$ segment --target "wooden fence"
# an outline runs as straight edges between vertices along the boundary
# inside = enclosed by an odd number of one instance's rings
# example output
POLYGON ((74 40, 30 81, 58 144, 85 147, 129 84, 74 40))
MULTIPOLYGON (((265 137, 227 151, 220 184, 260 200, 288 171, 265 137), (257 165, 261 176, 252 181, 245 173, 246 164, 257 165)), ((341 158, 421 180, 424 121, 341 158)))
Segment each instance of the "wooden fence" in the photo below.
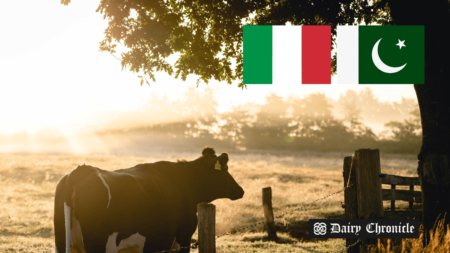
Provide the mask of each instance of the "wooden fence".
MULTIPOLYGON (((414 186, 420 185, 419 177, 404 177, 385 174, 381 173, 379 149, 360 149, 355 151, 354 155, 344 158, 343 168, 344 186, 349 188, 345 190, 344 199, 345 203, 344 219, 359 219, 400 218, 398 219, 411 218, 422 219, 422 210, 414 210, 414 203, 422 203, 422 196, 420 191, 414 191, 414 186), (396 199, 409 202, 409 210, 405 211, 396 210, 395 203, 396 199), (383 211, 383 201, 390 201, 390 211, 383 211), (401 190, 395 189, 397 185, 409 186, 409 190, 401 190), (382 184, 387 184, 391 185, 391 189, 382 189, 382 184)), ((200 253, 216 253, 215 238, 215 206, 207 203, 202 203, 198 205, 198 245, 200 253)), ((277 238, 272 207, 272 191, 270 187, 262 188, 262 205, 265 218, 265 222, 269 240, 275 241, 277 238)), ((371 252, 373 247, 380 248, 380 239, 361 239, 362 243, 362 247, 351 247, 347 252, 358 252, 362 249, 363 252, 371 252)), ((347 246, 354 244, 358 239, 347 239, 347 246)), ((390 248, 391 240, 387 239, 388 249, 390 248)))
POLYGON ((201 203, 197 205, 198 215, 198 233, 199 253, 216 253, 215 236, 215 218, 216 210, 215 205, 207 203, 201 203))
POLYGON ((381 184, 387 184, 391 185, 391 189, 382 189, 382 196, 383 200, 391 200, 390 212, 384 211, 384 218, 414 218, 422 220, 422 210, 414 210, 414 203, 422 203, 422 195, 420 191, 414 191, 414 186, 420 186, 420 181, 418 177, 404 177, 385 174, 380 174, 380 178, 381 184), (409 201, 409 211, 396 211, 395 202, 396 200, 409 201), (409 190, 397 190, 396 187, 398 185, 405 185, 409 186, 409 190))
MULTIPOLYGON (((422 210, 414 210, 414 203, 422 203, 422 196, 420 191, 414 191, 414 185, 420 185, 419 177, 404 177, 385 174, 381 173, 379 150, 361 149, 355 151, 353 156, 344 158, 343 168, 344 186, 353 186, 345 191, 345 202, 344 206, 345 210, 344 219, 366 219, 370 218, 375 219, 381 218, 394 219, 404 219, 406 218, 422 220, 422 210), (405 211, 396 210, 395 200, 409 201, 409 210, 405 211), (383 211, 383 201, 390 201, 390 211, 383 211), (409 190, 400 190, 396 189, 396 185, 405 185, 409 186, 409 190), (382 189, 382 184, 387 184, 391 185, 391 189, 382 189)), ((363 239, 362 244, 363 252, 369 252, 371 247, 380 247, 380 239, 363 239)), ((347 246, 352 245, 358 239, 347 239, 347 246)), ((347 252, 359 252, 359 247, 353 247, 347 252)), ((388 239, 388 245, 392 241, 388 239)))
MULTIPOLYGON (((198 243, 199 253, 216 253, 215 236, 215 217, 216 211, 214 205, 209 203, 201 203, 197 205, 198 217, 198 243)), ((268 241, 275 241, 278 239, 274 221, 274 218, 272 204, 272 191, 271 187, 267 187, 262 189, 262 205, 265 218, 265 224, 268 234, 268 241)))
POLYGON ((413 203, 422 203, 422 198, 421 191, 414 191, 414 186, 420 186, 420 182, 418 177, 406 177, 384 174, 380 173, 380 162, 378 150, 361 149, 356 151, 352 157, 345 157, 343 166, 344 186, 356 185, 345 192, 345 213, 344 218, 348 219, 361 218, 368 218, 368 215, 376 213, 385 218, 411 218, 422 219, 422 210, 415 210, 413 203), (396 210, 395 200, 409 201, 409 210, 405 211, 396 210), (384 211, 382 201, 387 201, 391 200, 390 211, 384 211), (401 190, 395 189, 397 185, 409 186, 409 190, 401 190), (391 189, 382 189, 382 184, 387 184, 391 185, 391 189), (366 200, 373 202, 372 206, 367 205, 366 200))

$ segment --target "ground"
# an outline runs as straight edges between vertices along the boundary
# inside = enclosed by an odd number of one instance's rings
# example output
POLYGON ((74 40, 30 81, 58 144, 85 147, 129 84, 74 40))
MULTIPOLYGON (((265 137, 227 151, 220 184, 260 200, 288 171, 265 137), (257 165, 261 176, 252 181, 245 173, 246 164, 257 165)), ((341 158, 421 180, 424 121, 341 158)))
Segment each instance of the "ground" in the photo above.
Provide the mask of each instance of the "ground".
MULTIPOLYGON (((54 192, 59 179, 79 165, 85 164, 108 170, 132 167, 137 164, 163 160, 172 161, 179 159, 193 160, 200 155, 200 149, 197 153, 187 152, 154 152, 144 156, 114 155, 0 154, 0 252, 54 252, 53 212, 54 192)), ((274 215, 277 216, 342 189, 344 185, 342 171, 343 158, 352 153, 313 153, 307 152, 285 153, 244 153, 230 153, 229 171, 245 191, 244 198, 236 201, 218 200, 213 202, 216 206, 216 235, 232 232, 263 220, 263 210, 261 204, 262 187, 272 187, 274 215)), ((307 221, 311 218, 339 217, 343 212, 342 203, 345 199, 342 192, 317 202, 305 210, 294 212, 276 221, 280 239, 277 243, 268 241, 263 225, 250 228, 232 235, 221 237, 216 241, 218 252, 335 252, 344 248, 345 239, 335 239, 316 241, 309 239, 307 221)), ((414 155, 395 155, 381 154, 381 169, 383 173, 407 176, 416 176, 417 160, 414 155)), ((390 202, 386 201, 384 206, 389 206, 390 202)), ((218 154, 226 150, 217 150, 218 154)))

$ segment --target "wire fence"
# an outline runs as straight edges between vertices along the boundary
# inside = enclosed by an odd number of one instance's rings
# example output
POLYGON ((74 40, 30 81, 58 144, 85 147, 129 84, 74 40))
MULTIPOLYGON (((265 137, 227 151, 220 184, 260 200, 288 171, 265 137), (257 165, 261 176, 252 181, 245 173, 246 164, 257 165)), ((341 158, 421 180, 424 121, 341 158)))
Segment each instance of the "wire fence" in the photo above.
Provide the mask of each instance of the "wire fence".
MULTIPOLYGON (((330 197, 336 194, 343 192, 347 189, 353 186, 354 185, 350 185, 346 187, 345 187, 341 190, 337 191, 326 196, 315 200, 311 202, 289 211, 282 213, 281 215, 275 216, 275 219, 279 219, 282 218, 287 215, 299 211, 303 209, 307 210, 305 207, 310 206, 319 201, 330 197)), ((262 224, 267 223, 264 221, 260 221, 262 222, 255 223, 239 229, 234 230, 236 231, 226 233, 215 237, 217 238, 215 239, 226 236, 231 235, 262 224)), ((196 249, 198 245, 198 241, 188 246, 180 247, 175 248, 177 249, 171 249, 162 251, 154 252, 152 253, 162 253, 175 252, 182 249, 196 249)), ((354 244, 350 245, 343 249, 337 252, 341 252, 345 251, 354 246, 357 245, 360 240, 358 239, 354 244)))
MULTIPOLYGON (((293 213, 307 207, 308 206, 312 205, 316 202, 322 200, 339 193, 344 191, 348 188, 353 186, 354 185, 349 185, 351 186, 345 187, 343 189, 333 193, 321 198, 317 199, 312 202, 305 204, 300 207, 294 209, 290 211, 284 213, 278 216, 275 216, 275 219, 279 219, 284 217, 285 215, 293 213)), ((265 221, 262 221, 257 223, 241 228, 236 230, 232 232, 227 233, 222 235, 216 236, 216 239, 220 237, 221 237, 234 234, 252 227, 255 227, 261 224, 265 223, 265 221)))
POLYGON ((345 252, 349 250, 347 249, 351 249, 349 248, 356 246, 360 241, 360 240, 359 238, 356 242, 346 247, 341 250, 336 252, 336 253, 341 252, 345 252))

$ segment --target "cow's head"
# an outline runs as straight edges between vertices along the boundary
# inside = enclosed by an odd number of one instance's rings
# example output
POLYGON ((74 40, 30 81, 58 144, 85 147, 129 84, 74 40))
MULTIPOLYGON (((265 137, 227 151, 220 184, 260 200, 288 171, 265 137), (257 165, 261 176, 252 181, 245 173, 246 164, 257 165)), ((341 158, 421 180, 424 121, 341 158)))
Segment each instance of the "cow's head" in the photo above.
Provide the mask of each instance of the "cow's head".
POLYGON ((232 200, 236 200, 242 198, 244 194, 244 190, 236 182, 229 172, 227 163, 229 159, 227 153, 223 153, 219 156, 216 155, 214 149, 209 147, 205 147, 202 152, 202 156, 194 161, 195 167, 195 174, 193 178, 193 185, 198 202, 209 202, 221 198, 227 198, 232 200))

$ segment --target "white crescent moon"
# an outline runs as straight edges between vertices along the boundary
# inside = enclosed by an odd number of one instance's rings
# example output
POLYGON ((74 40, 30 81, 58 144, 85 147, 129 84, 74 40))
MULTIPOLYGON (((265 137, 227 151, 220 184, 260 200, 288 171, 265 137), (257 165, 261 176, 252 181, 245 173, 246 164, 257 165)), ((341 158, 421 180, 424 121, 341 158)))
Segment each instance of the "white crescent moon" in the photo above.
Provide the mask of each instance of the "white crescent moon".
POLYGON ((406 62, 403 66, 397 67, 393 67, 389 66, 382 62, 382 61, 379 56, 378 51, 378 47, 381 40, 382 39, 379 39, 374 46, 372 52, 372 59, 376 67, 381 71, 387 73, 394 73, 398 72, 404 68, 407 64, 406 62))

